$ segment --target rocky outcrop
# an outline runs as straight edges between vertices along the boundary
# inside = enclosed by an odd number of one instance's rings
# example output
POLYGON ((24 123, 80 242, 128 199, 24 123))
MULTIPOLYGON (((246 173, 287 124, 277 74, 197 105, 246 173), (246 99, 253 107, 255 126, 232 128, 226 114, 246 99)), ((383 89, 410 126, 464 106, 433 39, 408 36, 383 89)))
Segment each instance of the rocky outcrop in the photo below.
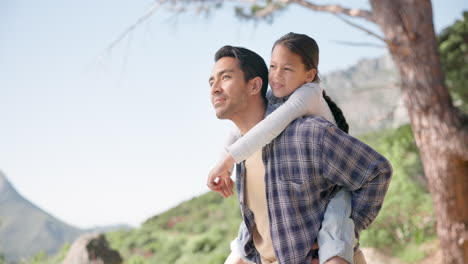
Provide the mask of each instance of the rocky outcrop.
POLYGON ((89 233, 81 236, 73 243, 66 257, 62 264, 122 264, 122 259, 118 251, 111 249, 106 239, 104 234, 100 233, 89 233))
POLYGON ((358 135, 386 128, 395 128, 410 121, 404 104, 400 89, 400 78, 398 72, 389 55, 378 58, 361 60, 355 65, 349 68, 329 73, 322 77, 322 86, 331 97, 339 106, 342 110, 350 126, 350 134, 354 135, 358 135))

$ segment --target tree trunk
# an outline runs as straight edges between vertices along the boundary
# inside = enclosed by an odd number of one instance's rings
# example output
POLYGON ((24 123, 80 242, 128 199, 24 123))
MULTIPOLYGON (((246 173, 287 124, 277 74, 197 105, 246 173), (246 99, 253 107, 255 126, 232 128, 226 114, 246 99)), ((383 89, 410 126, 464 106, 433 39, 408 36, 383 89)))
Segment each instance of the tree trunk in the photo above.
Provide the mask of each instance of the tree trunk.
POLYGON ((437 224, 437 231, 444 257, 444 263, 457 264, 468 263, 468 118, 457 109, 453 107, 448 90, 444 84, 444 78, 437 50, 437 43, 433 25, 432 8, 430 0, 370 0, 375 20, 384 33, 391 54, 400 72, 402 83, 402 92, 411 122, 416 142, 420 151, 424 169, 427 178, 435 209, 437 224))

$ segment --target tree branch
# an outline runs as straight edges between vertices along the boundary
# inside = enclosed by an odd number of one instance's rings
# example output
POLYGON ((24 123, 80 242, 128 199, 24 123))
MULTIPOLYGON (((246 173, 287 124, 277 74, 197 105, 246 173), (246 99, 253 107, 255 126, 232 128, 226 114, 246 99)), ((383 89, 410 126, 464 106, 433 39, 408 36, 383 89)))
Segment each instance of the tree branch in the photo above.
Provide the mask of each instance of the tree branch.
MULTIPOLYGON (((254 15, 257 17, 264 17, 280 9, 284 8, 284 5, 276 4, 272 3, 266 6, 266 7, 262 9, 257 11, 254 15)), ((286 2, 288 1, 283 1, 286 2)))
POLYGON ((376 23, 373 17, 372 12, 364 10, 352 8, 353 9, 345 8, 339 5, 317 5, 304 0, 279 0, 279 1, 270 3, 262 9, 256 11, 250 16, 243 14, 243 16, 248 18, 259 17, 265 17, 280 9, 284 8, 287 4, 295 3, 316 11, 327 12, 333 13, 333 14, 346 23, 363 31, 373 36, 387 44, 388 44, 386 40, 382 37, 375 33, 361 26, 346 19, 339 14, 341 14, 353 17, 360 17, 365 19, 371 22, 376 23))
POLYGON ((388 44, 386 40, 382 37, 371 31, 357 24, 352 22, 337 14, 336 16, 340 19, 346 23, 363 31, 367 33, 372 36, 373 36, 387 44, 388 44))
MULTIPOLYGON (((327 12, 335 14, 342 14, 347 15, 353 17, 360 17, 365 19, 371 22, 376 23, 373 17, 372 12, 355 8, 345 8, 339 5, 320 5, 314 4, 305 0, 278 0, 270 3, 261 9, 256 11, 250 16, 245 16, 250 18, 259 17, 265 17, 280 9, 281 9, 290 4, 294 3, 313 10, 318 11, 327 12)), ((249 0, 252 4, 258 2, 255 0, 249 0)))
POLYGON ((250 2, 250 12, 245 12, 243 7, 236 7, 236 15, 241 18, 254 20, 263 19, 267 20, 270 18, 270 23, 272 18, 270 15, 276 11, 278 11, 282 9, 288 4, 288 0, 282 0, 274 2, 268 1, 265 6, 261 6, 257 5, 257 2, 262 2, 264 1, 248 0, 232 0, 238 2, 250 2))
MULTIPOLYGON (((281 0, 273 1, 269 0, 265 6, 253 11, 249 14, 244 13, 243 10, 237 10, 237 14, 241 17, 250 19, 261 18, 268 18, 273 13, 284 8, 289 4, 294 3, 303 6, 312 10, 332 13, 336 15, 341 14, 353 17, 360 17, 374 23, 373 13, 369 11, 353 8, 345 8, 339 5, 317 5, 305 0, 281 0)), ((117 45, 130 33, 141 24, 147 20, 163 5, 170 3, 178 5, 179 0, 155 0, 149 11, 119 35, 102 53, 99 59, 100 59, 117 45)), ((211 3, 218 7, 223 2, 240 2, 249 3, 253 5, 259 1, 257 0, 187 0, 188 3, 192 2, 204 4, 211 3)), ((362 30, 375 37, 387 43, 383 38, 374 33, 343 18, 338 16, 341 19, 347 23, 362 30)), ((174 6, 172 11, 179 12, 184 12, 186 8, 183 6, 174 6)))
POLYGON ((340 41, 342 40, 333 40, 333 42, 337 43, 337 44, 353 46, 365 46, 379 48, 386 48, 386 46, 384 45, 380 45, 372 43, 360 42, 340 41))
POLYGON ((135 23, 131 25, 116 38, 102 53, 103 54, 99 57, 103 57, 105 53, 107 53, 110 51, 119 43, 129 34, 136 28, 141 24, 150 18, 157 10, 160 6, 166 2, 166 0, 156 0, 147 13, 138 19, 135 23))
POLYGON ((344 14, 353 17, 360 17, 365 19, 371 22, 376 23, 375 19, 373 17, 373 13, 370 11, 354 8, 345 8, 339 5, 320 5, 314 4, 305 0, 287 0, 288 3, 295 3, 297 4, 313 10, 318 11, 327 12, 335 14, 344 14))

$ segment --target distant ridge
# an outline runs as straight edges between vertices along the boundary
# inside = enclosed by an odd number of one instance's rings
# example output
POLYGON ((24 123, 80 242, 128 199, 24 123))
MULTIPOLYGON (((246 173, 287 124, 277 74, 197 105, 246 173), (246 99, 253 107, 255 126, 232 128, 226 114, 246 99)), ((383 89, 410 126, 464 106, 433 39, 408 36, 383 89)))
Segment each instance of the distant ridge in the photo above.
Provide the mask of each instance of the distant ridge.
POLYGON ((0 253, 3 253, 8 263, 14 263, 21 259, 29 257, 37 253, 41 250, 48 254, 54 254, 65 242, 71 242, 80 234, 84 231, 63 222, 41 209, 21 196, 10 183, 3 172, 0 170, 0 253))
POLYGON ((120 230, 130 230, 135 228, 131 226, 126 224, 116 224, 118 225, 100 226, 96 226, 89 228, 86 229, 86 232, 95 232, 106 233, 115 231, 120 230))
POLYGON ((322 78, 322 86, 330 96, 338 105, 342 110, 350 126, 350 134, 354 135, 358 135, 386 128, 395 128, 400 126, 409 122, 409 118, 405 107, 403 103, 400 86, 400 76, 389 54, 377 58, 367 59, 362 59, 354 65, 343 70, 334 71, 324 75, 322 78))
POLYGON ((98 226, 86 229, 80 229, 65 223, 40 208, 23 197, 16 190, 8 180, 4 173, 0 169, 0 254, 4 255, 8 263, 17 263, 21 260, 29 258, 42 250, 48 255, 53 255, 66 243, 71 243, 80 235, 84 233, 95 232, 100 232, 105 233, 118 230, 129 230, 134 228, 128 225, 122 224, 106 226, 98 226))

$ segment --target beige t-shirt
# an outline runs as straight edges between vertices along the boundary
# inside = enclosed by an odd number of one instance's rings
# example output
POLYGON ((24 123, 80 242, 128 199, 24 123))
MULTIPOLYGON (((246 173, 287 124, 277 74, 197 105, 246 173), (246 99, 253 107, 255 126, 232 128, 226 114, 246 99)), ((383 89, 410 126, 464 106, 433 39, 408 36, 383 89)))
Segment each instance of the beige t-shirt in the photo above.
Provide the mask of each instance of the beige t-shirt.
POLYGON ((277 263, 270 234, 270 225, 268 215, 265 181, 265 170, 262 159, 262 151, 260 150, 246 160, 245 164, 246 168, 245 200, 248 207, 254 214, 255 223, 253 233, 253 238, 254 244, 262 259, 262 264, 275 264, 277 263))

